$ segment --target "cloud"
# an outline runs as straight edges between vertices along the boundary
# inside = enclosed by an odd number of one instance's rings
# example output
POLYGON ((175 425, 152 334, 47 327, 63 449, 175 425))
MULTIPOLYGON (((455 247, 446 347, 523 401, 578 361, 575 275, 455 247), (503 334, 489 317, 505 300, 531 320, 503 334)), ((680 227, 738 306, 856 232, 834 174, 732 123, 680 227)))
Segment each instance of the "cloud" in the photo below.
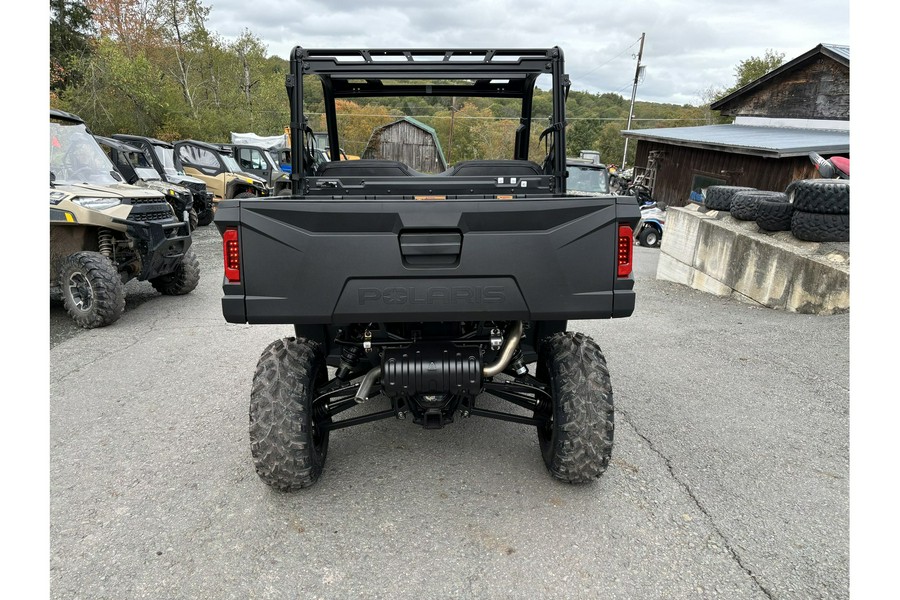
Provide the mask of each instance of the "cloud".
POLYGON ((245 29, 260 39, 270 54, 287 58, 293 47, 322 48, 538 48, 557 46, 563 48, 574 89, 597 93, 614 92, 630 98, 641 34, 646 34, 642 62, 646 69, 638 88, 638 100, 681 104, 698 102, 699 91, 711 87, 728 87, 734 82, 737 63, 753 56, 763 56, 768 48, 785 54, 786 62, 822 43, 850 44, 850 0, 819 0, 812 6, 808 2, 768 0, 658 0, 635 3, 570 0, 550 2, 543 0, 460 0, 450 3, 443 0, 381 0, 377 3, 340 3, 321 1, 256 0, 250 5, 244 0, 215 0, 206 27, 228 41, 237 38, 245 29))

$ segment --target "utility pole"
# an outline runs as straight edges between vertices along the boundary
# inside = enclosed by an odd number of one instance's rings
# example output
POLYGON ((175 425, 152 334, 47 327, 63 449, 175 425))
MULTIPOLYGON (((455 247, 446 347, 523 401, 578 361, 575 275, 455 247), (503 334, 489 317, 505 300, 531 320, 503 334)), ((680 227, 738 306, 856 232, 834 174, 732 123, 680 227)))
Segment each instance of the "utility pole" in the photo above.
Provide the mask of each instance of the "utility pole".
POLYGON ((448 164, 451 162, 453 137, 454 119, 456 109, 455 102, 457 97, 452 97, 450 110, 451 114, 448 149, 447 157, 446 157, 448 164))
MULTIPOLYGON (((637 57, 637 63, 628 117, 626 129, 630 130, 632 122, 636 92, 642 70, 641 61, 644 44, 645 33, 642 33, 639 50, 637 57)), ((626 136, 621 169, 624 170, 626 166, 626 160, 629 140, 626 136)))

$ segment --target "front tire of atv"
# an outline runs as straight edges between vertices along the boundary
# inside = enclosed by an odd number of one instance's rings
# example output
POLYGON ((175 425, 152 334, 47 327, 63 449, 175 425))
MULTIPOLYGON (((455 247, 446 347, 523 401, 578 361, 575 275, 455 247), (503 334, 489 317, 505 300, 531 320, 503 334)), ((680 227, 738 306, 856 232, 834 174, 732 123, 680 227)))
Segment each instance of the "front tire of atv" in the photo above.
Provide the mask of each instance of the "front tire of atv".
POLYGON ((208 225, 213 222, 214 215, 213 208, 201 210, 198 214, 198 226, 204 226, 208 225))
POLYGON ((545 426, 538 427, 538 439, 544 463, 553 476, 569 483, 587 483, 600 477, 607 469, 612 453, 614 427, 613 396, 609 373, 602 351, 592 339, 579 333, 566 332, 554 335, 541 344, 539 352, 539 378, 549 384, 552 397, 551 418, 545 426))
POLYGON ((200 275, 200 269, 199 262, 192 248, 188 248, 184 255, 180 264, 175 271, 149 280, 152 286, 163 295, 184 295, 194 290, 198 286, 200 275))
POLYGON ((303 338, 284 338, 271 343, 261 354, 253 380, 251 391, 249 430, 252 456, 258 476, 268 485, 281 491, 290 492, 313 485, 321 475, 327 454, 329 431, 321 429, 313 416, 313 401, 316 389, 328 380, 323 352, 318 345, 303 338))
POLYGON ((190 231, 193 232, 197 227, 199 223, 199 218, 196 210, 192 207, 189 211, 189 223, 190 231))
POLYGON ((59 274, 59 284, 65 309, 75 323, 84 328, 89 329, 110 325, 119 319, 124 312, 125 304, 125 289, 117 270, 112 261, 104 255, 96 252, 85 251, 73 254, 64 261, 59 274))
POLYGON ((648 247, 657 247, 660 242, 660 237, 655 228, 648 226, 639 234, 638 239, 641 246, 648 247))

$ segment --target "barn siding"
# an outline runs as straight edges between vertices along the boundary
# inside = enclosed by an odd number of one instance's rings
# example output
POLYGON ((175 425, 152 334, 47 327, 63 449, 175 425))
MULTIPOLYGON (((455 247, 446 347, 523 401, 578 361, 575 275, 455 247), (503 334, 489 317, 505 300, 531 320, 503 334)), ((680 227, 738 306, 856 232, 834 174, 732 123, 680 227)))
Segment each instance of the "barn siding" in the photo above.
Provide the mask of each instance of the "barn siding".
POLYGON ((788 72, 762 85, 751 93, 737 97, 722 107, 722 114, 730 116, 744 116, 782 118, 850 120, 850 81, 849 68, 827 57, 821 56, 806 65, 788 72))
POLYGON ((441 172, 445 168, 437 157, 434 139, 430 133, 406 121, 399 121, 384 127, 373 134, 361 158, 372 158, 394 160, 399 161, 418 171, 429 173, 441 172))
POLYGON ((687 147, 639 140, 636 150, 636 165, 647 165, 649 151, 660 151, 656 181, 653 192, 653 198, 670 206, 686 206, 689 202, 692 181, 696 174, 723 179, 726 185, 747 186, 762 190, 783 191, 789 183, 797 179, 814 178, 818 176, 814 166, 806 156, 777 159, 687 147))

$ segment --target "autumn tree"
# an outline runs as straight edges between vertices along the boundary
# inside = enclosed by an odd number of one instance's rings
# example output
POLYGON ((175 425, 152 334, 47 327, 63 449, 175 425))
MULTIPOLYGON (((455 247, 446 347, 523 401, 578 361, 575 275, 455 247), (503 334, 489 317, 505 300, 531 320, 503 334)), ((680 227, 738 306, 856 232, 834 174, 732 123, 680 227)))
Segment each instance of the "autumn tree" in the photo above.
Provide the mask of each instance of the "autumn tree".
MULTIPOLYGON (((340 99, 335 99, 338 130, 340 134, 340 144, 346 153, 361 156, 374 130, 398 119, 401 115, 392 112, 388 107, 376 105, 361 105, 352 101, 340 99)), ((324 116, 321 116, 318 131, 324 131, 324 116)))
POLYGON ((92 11, 94 24, 99 35, 119 42, 122 50, 130 56, 158 44, 161 34, 161 15, 162 3, 158 0, 85 0, 87 6, 92 11))

